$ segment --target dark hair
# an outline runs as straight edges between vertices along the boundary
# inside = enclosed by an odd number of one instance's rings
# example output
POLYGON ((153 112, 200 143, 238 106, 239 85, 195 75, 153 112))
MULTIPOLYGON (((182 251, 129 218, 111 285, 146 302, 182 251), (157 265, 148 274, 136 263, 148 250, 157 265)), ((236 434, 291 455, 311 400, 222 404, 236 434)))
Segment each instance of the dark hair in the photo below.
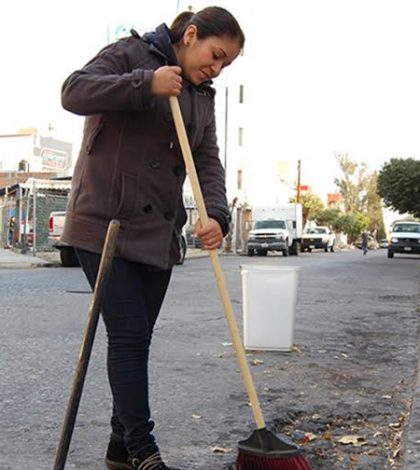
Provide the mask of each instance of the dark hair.
POLYGON ((243 32, 237 21, 231 13, 222 7, 207 7, 194 14, 193 12, 189 11, 182 12, 176 17, 171 25, 170 30, 173 42, 178 42, 182 37, 189 25, 195 25, 197 28, 197 35, 198 39, 204 39, 211 36, 221 37, 226 36, 232 39, 237 39, 240 48, 244 48, 245 37, 243 32))

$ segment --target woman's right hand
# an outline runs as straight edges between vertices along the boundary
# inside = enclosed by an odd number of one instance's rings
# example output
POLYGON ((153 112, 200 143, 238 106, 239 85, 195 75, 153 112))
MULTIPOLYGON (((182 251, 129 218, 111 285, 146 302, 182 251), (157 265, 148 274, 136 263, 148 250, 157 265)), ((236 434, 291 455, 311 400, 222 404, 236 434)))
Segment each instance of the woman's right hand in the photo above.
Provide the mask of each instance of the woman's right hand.
POLYGON ((154 71, 151 87, 151 91, 153 95, 158 96, 178 96, 181 94, 182 84, 182 80, 181 75, 182 71, 181 67, 177 66, 162 66, 154 71))

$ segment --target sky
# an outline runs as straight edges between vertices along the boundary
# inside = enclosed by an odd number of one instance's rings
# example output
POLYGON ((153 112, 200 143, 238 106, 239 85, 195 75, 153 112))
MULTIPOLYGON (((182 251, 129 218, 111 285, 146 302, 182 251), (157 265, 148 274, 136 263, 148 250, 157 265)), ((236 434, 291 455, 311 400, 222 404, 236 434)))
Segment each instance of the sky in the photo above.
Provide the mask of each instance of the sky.
MULTIPOLYGON (((278 136, 279 152, 286 158, 301 159, 304 182, 313 186, 333 188, 333 179, 338 173, 334 153, 347 153, 354 160, 365 163, 372 169, 379 169, 383 163, 393 157, 420 157, 420 30, 418 26, 420 3, 416 0, 290 0, 263 1, 220 0, 217 4, 230 9, 240 21, 247 37, 246 47, 258 58, 250 71, 255 75, 253 96, 262 98, 255 111, 261 118, 259 132, 275 132, 278 136), (280 104, 274 108, 270 106, 269 96, 276 94, 280 104)), ((162 22, 171 22, 178 8, 183 11, 189 3, 206 7, 207 2, 192 2, 157 0, 153 2, 93 0, 74 0, 70 3, 59 0, 22 0, 4 5, 0 21, 1 76, 0 99, 0 134, 26 127, 36 127, 42 131, 51 123, 57 137, 79 144, 83 120, 60 109, 60 86, 70 73, 84 64, 107 43, 109 35, 120 24, 142 26, 149 29, 162 22)))

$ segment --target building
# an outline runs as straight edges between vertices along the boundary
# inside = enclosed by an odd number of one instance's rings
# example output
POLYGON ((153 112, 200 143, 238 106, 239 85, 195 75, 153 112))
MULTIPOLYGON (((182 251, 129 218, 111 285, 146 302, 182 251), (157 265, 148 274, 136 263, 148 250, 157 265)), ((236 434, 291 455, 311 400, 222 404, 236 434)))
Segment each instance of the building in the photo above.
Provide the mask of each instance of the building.
POLYGON ((29 128, 27 129, 21 129, 15 132, 0 134, 0 171, 7 172, 44 172, 53 173, 57 176, 68 176, 72 165, 72 144, 68 142, 62 141, 49 136, 39 136, 36 128, 29 128))

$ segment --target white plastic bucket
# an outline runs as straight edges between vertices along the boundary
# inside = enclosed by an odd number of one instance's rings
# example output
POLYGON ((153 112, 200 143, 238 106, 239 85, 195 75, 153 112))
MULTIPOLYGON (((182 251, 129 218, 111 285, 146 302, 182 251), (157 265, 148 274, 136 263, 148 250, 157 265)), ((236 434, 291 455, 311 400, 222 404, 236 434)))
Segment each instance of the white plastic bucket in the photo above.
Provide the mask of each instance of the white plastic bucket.
POLYGON ((298 268, 256 265, 241 266, 242 284, 244 346, 246 350, 267 350, 290 351, 293 345, 294 322, 296 307, 298 275, 298 268))

